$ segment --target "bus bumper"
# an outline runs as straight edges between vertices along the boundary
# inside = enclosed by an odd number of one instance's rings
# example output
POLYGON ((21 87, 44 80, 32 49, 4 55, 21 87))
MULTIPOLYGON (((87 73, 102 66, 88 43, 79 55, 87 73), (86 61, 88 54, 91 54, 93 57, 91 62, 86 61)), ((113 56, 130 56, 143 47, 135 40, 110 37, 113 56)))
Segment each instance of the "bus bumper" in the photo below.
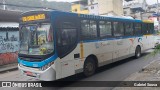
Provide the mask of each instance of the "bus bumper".
POLYGON ((44 81, 52 81, 56 80, 56 70, 55 72, 54 68, 50 67, 44 71, 37 71, 33 69, 35 68, 31 69, 33 68, 27 68, 29 67, 23 68, 26 66, 21 67, 18 63, 18 67, 21 73, 22 74, 26 76, 36 77, 34 78, 44 81), (27 72, 29 72, 33 75, 28 75, 27 72))

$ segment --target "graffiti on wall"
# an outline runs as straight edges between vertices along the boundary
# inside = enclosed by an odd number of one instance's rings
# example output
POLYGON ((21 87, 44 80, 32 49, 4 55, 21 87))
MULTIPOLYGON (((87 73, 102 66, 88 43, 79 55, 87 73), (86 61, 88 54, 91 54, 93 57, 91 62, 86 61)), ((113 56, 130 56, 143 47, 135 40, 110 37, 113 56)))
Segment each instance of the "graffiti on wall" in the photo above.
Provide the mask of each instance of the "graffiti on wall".
POLYGON ((4 53, 0 54, 0 65, 3 65, 17 62, 17 52, 12 52, 14 53, 4 53))
POLYGON ((0 65, 3 65, 12 63, 17 62, 17 53, 19 46, 19 31, 10 31, 12 30, 8 31, 3 31, 5 30, 1 31, 0 32, 0 65))
POLYGON ((0 36, 0 53, 3 53, 14 52, 18 51, 19 45, 19 41, 18 43, 19 39, 19 32, 17 31, 1 31, 0 36))

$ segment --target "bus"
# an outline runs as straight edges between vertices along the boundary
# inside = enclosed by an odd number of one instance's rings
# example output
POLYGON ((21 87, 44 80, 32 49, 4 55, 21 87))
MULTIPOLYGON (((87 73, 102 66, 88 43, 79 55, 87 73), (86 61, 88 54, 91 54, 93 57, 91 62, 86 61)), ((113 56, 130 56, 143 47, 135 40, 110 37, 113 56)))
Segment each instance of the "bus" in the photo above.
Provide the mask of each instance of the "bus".
POLYGON ((153 36, 154 31, 154 27, 153 22, 122 18, 114 17, 110 17, 90 15, 79 14, 67 12, 57 11, 55 10, 51 11, 30 11, 22 14, 20 20, 19 32, 20 34, 20 47, 18 55, 18 67, 24 76, 29 76, 34 77, 40 80, 49 81, 58 80, 75 74, 82 73, 86 76, 90 76, 94 74, 98 67, 118 61, 133 56, 139 58, 143 52, 149 49, 154 47, 153 36))

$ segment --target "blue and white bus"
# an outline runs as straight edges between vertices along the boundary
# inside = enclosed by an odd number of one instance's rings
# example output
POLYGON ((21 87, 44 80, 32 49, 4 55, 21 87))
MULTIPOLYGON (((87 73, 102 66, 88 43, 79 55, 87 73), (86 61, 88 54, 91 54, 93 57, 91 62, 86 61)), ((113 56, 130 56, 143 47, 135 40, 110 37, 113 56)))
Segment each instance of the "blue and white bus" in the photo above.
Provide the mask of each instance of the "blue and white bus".
POLYGON ((154 27, 153 22, 130 19, 111 17, 88 15, 72 13, 59 11, 31 11, 29 12, 23 13, 20 22, 20 47, 18 57, 18 61, 19 65, 18 66, 23 75, 34 77, 40 79, 38 80, 43 80, 48 81, 55 80, 63 78, 79 73, 83 72, 85 76, 89 76, 93 75, 98 67, 111 63, 133 56, 137 58, 141 57, 141 53, 149 49, 154 47, 154 41, 152 35, 154 31, 154 27))

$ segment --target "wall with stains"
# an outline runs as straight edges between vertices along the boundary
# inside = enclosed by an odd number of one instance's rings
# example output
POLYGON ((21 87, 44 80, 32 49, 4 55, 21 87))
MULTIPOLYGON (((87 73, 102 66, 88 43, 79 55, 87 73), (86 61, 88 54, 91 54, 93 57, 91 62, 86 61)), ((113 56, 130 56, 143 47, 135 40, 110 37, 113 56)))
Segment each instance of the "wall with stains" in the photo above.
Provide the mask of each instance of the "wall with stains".
POLYGON ((18 52, 17 54, 19 47, 19 33, 18 28, 13 30, 9 29, 4 28, 6 29, 4 30, 5 29, 0 29, 0 65, 3 65, 17 62, 17 58, 18 52))

